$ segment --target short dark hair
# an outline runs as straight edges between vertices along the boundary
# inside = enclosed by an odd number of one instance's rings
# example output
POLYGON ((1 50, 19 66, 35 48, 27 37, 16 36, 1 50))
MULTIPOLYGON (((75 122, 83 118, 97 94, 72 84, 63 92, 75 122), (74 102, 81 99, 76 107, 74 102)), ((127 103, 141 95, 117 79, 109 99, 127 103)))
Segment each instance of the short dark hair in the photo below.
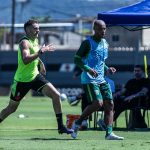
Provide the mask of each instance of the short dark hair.
POLYGON ((134 68, 141 68, 139 69, 143 70, 143 67, 140 65, 135 65, 134 68))
POLYGON ((33 19, 29 19, 26 23, 25 21, 24 28, 24 29, 26 33, 26 29, 29 25, 30 26, 35 23, 40 23, 38 21, 33 19))

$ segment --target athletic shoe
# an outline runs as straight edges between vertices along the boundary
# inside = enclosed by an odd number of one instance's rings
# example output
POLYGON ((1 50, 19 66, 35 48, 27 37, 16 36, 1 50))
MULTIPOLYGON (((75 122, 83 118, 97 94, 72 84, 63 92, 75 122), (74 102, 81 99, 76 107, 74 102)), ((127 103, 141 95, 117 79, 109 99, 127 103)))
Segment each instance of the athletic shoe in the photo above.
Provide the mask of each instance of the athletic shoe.
POLYGON ((87 130, 88 126, 88 124, 87 120, 83 120, 81 125, 80 130, 87 130))
POLYGON ((64 134, 63 133, 69 134, 73 133, 73 130, 71 129, 69 129, 64 126, 61 127, 63 128, 58 129, 58 133, 60 134, 64 134))
POLYGON ((76 106, 80 101, 81 100, 76 97, 78 96, 69 96, 68 99, 68 103, 72 106, 76 106))
POLYGON ((124 140, 124 137, 122 137, 115 135, 113 132, 104 138, 107 140, 124 140))
POLYGON ((71 137, 75 139, 76 137, 77 139, 78 130, 80 129, 80 125, 77 125, 74 120, 72 127, 72 130, 75 132, 71 133, 71 137))
POLYGON ((100 127, 102 131, 106 131, 106 124, 105 124, 103 119, 99 119, 99 121, 97 123, 99 127, 100 127))

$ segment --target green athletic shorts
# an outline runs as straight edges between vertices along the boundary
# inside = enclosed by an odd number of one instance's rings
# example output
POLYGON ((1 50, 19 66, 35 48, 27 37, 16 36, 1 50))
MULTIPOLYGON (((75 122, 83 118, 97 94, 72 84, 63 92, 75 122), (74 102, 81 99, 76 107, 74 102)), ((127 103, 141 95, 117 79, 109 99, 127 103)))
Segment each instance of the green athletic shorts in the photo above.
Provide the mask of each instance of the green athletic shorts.
POLYGON ((96 101, 111 100, 109 101, 113 100, 112 93, 110 87, 110 86, 106 81, 105 83, 99 84, 89 83, 91 84, 82 84, 83 86, 83 88, 86 94, 87 98, 88 104, 90 104, 93 102, 91 101, 98 100, 96 101))

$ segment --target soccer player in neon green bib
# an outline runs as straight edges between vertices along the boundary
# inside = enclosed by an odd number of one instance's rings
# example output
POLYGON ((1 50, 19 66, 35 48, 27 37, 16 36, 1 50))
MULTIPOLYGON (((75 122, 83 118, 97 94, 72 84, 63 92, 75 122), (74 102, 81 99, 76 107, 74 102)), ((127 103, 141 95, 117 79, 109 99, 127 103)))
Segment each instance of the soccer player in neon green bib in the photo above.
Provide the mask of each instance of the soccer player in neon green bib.
POLYGON ((45 67, 39 56, 48 51, 54 51, 54 46, 51 44, 45 45, 40 48, 38 41, 39 29, 39 25, 38 21, 34 20, 28 20, 24 25, 24 29, 26 34, 20 41, 18 51, 18 67, 14 77, 14 81, 12 85, 10 99, 8 106, 1 111, 0 114, 0 122, 1 122, 7 117, 11 114, 16 111, 22 99, 27 93, 30 89, 40 92, 45 95, 51 98, 56 116, 58 125, 58 131, 60 134, 65 133, 69 134, 72 133, 72 130, 68 129, 63 125, 62 112, 62 108, 60 98, 60 94, 52 84, 47 80, 44 78, 43 73, 45 76, 46 72, 45 67), (40 67, 40 69, 38 69, 38 64, 40 67))

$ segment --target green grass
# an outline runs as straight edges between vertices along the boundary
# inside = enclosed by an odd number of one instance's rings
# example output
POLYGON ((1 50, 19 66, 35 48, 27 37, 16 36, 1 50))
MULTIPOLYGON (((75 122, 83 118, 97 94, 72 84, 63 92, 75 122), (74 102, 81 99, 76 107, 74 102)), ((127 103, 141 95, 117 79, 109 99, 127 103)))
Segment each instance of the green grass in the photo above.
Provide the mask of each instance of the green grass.
MULTIPOLYGON (((16 112, 7 118, 4 122, 0 124, 0 150, 139 150, 143 149, 146 150, 150 150, 149 143, 150 145, 150 132, 148 131, 139 132, 133 131, 129 131, 125 130, 125 125, 124 112, 120 117, 117 124, 119 128, 114 131, 117 134, 125 137, 125 140, 121 141, 107 141, 104 139, 105 133, 104 131, 94 130, 91 129, 87 131, 83 131, 79 132, 78 139, 74 140, 68 135, 59 135, 57 131, 57 126, 54 112, 53 110, 51 101, 47 98, 41 97, 37 97, 33 98, 33 97, 28 96, 21 102, 20 106, 16 112), (24 114, 26 117, 22 119, 18 118, 19 114, 24 114)), ((64 122, 66 122, 66 114, 80 114, 80 103, 78 106, 72 107, 66 102, 62 102, 64 115, 64 122)), ((0 110, 5 107, 8 103, 9 99, 8 97, 0 97, 0 110)), ((93 123, 90 124, 93 126, 93 123)))

